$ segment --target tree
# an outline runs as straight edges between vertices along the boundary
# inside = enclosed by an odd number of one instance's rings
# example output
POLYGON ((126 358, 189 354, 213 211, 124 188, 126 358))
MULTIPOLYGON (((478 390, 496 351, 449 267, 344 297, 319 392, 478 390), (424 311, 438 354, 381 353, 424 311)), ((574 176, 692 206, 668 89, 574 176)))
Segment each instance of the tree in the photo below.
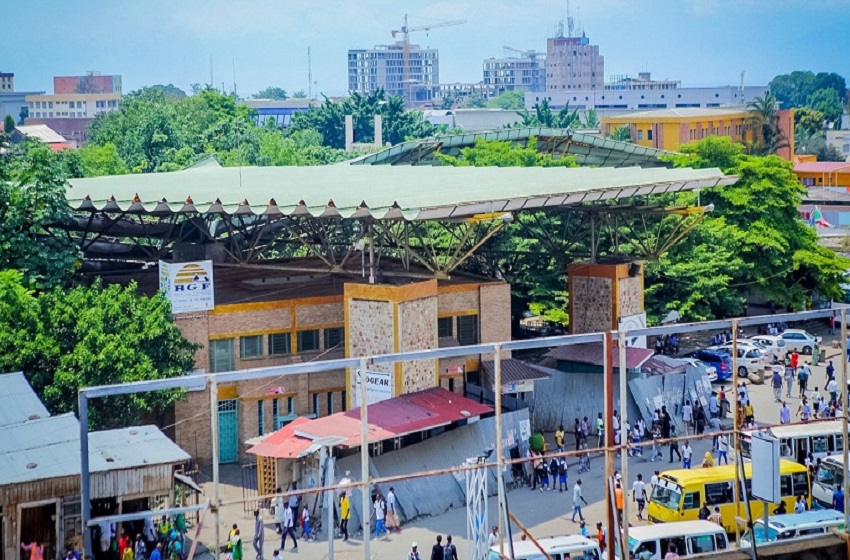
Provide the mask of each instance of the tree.
MULTIPOLYGON (((125 288, 115 284, 104 287, 99 280, 92 285, 37 293, 28 288, 23 273, 13 270, 0 271, 0 367, 5 371, 23 370, 52 414, 76 411, 76 394, 79 387, 174 377, 182 375, 194 368, 194 352, 200 348, 184 340, 172 317, 170 302, 161 294, 149 297, 138 294, 134 283, 125 288)), ((156 420, 181 393, 172 391, 99 399, 91 403, 92 427, 113 427, 156 420)))
POLYGON ((598 129, 601 124, 598 117, 596 109, 591 108, 586 111, 582 122, 582 127, 589 129, 598 129))
POLYGON ((486 101, 482 94, 478 92, 472 92, 466 99, 462 105, 466 108, 484 108, 486 105, 486 101))
POLYGON ((437 153, 437 157, 443 165, 457 166, 498 167, 576 167, 575 157, 569 156, 556 158, 551 154, 539 152, 536 148, 536 140, 533 136, 528 139, 527 147, 513 145, 509 142, 477 139, 474 146, 462 148, 458 157, 437 153))
POLYGON ((795 136, 804 135, 809 135, 815 133, 822 132, 824 127, 824 115, 822 112, 806 107, 795 109, 794 115, 795 123, 795 136))
POLYGON ((451 110, 454 106, 456 100, 454 96, 450 94, 446 94, 442 99, 441 105, 441 109, 446 110, 451 110))
POLYGON ((835 129, 841 128, 842 115, 844 107, 842 102, 843 96, 841 99, 833 88, 827 89, 819 89, 812 93, 807 99, 807 106, 823 115, 827 123, 832 123, 835 129))
POLYGON ((523 93, 518 91, 506 91, 497 97, 486 102, 486 107, 493 108, 497 108, 509 110, 520 110, 525 108, 525 97, 523 93))
POLYGON ((30 287, 41 289, 46 289, 66 283, 78 264, 79 252, 65 235, 53 234, 51 226, 68 223, 73 219, 65 195, 65 177, 63 168, 55 153, 47 146, 37 140, 27 139, 4 153, 0 153, 0 269, 17 269, 26 277, 30 287))
POLYGON ((292 98, 300 99, 303 98, 307 98, 307 94, 303 89, 299 89, 292 93, 292 98))
POLYGON ((261 99, 284 100, 288 98, 286 90, 282 88, 275 86, 269 86, 252 95, 253 99, 261 99))
POLYGON ((614 130, 611 134, 610 138, 617 141, 628 142, 632 142, 631 130, 629 125, 622 125, 614 130))
POLYGON ((788 146, 788 141, 780 128, 779 119, 779 114, 777 110, 777 100, 770 92, 761 97, 757 97, 748 106, 749 113, 744 126, 751 134, 752 138, 748 144, 747 148, 749 152, 755 155, 765 155, 774 154, 780 149, 788 146))
POLYGON ((14 130, 16 125, 13 117, 7 114, 4 119, 4 132, 7 134, 11 134, 14 130))
POLYGON ((553 113, 546 98, 533 106, 533 113, 525 110, 520 114, 522 121, 522 126, 527 127, 568 128, 572 128, 582 124, 577 110, 570 111, 568 103, 557 113, 553 113))
POLYGON ((76 152, 80 155, 82 160, 83 176, 90 177, 119 175, 128 174, 128 170, 126 164, 119 154, 115 145, 111 143, 107 143, 103 145, 90 145, 79 148, 76 152))
POLYGON ((187 97, 186 92, 170 83, 166 85, 158 84, 149 87, 154 90, 159 91, 163 94, 165 98, 170 99, 181 99, 187 97))

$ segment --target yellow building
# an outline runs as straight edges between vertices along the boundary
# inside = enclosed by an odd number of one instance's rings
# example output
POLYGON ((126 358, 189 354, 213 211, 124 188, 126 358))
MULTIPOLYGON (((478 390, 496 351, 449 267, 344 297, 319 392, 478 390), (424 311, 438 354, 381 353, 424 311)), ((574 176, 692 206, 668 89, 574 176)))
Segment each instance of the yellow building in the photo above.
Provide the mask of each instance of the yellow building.
POLYGON ((735 108, 674 108, 639 112, 613 117, 602 118, 603 132, 607 135, 625 125, 630 127, 632 141, 637 145, 669 151, 678 151, 680 145, 699 140, 708 136, 728 136, 735 142, 745 142, 745 121, 748 114, 746 110, 735 108))

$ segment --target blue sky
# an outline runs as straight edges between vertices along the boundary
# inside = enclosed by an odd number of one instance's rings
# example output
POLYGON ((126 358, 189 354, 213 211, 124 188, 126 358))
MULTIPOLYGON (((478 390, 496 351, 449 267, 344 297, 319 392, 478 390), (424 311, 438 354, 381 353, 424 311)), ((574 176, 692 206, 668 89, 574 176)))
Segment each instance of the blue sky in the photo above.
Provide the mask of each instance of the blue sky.
MULTIPOLYGON (((247 95, 269 85, 279 85, 290 91, 307 88, 307 46, 313 49, 313 74, 318 90, 331 96, 346 93, 346 49, 391 42, 390 30, 398 28, 406 11, 412 26, 465 18, 469 23, 410 35, 415 42, 440 49, 441 82, 480 81, 483 59, 503 56, 502 45, 545 51, 546 39, 566 13, 566 0, 360 0, 349 2, 338 0, 147 0, 143 2, 107 0, 25 0, 0 9, 4 23, 0 46, 0 71, 15 72, 17 90, 52 90, 52 76, 81 74, 88 70, 122 74, 125 91, 157 83, 172 83, 186 90, 191 82, 209 83, 211 54, 216 85, 232 86, 234 61, 239 95, 247 95)), ((678 79, 690 86, 737 84, 741 70, 747 85, 765 85, 774 75, 798 69, 834 71, 850 79, 850 34, 847 30, 850 0, 571 0, 571 12, 604 55, 606 76, 650 70, 656 78, 678 79)))

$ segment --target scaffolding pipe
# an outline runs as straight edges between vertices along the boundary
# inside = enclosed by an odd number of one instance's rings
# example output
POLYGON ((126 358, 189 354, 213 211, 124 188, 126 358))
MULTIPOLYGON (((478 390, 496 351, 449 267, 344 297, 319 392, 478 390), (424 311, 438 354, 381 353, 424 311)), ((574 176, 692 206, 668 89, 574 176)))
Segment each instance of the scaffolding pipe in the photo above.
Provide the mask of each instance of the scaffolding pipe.
MULTIPOLYGON (((732 393, 734 396, 733 415, 732 445, 736 452, 735 469, 735 478, 736 482, 733 494, 736 516, 741 516, 740 502, 741 500, 740 491, 742 486, 741 479, 743 475, 737 457, 741 452, 739 445, 739 414, 738 403, 739 399, 738 376, 738 324, 737 320, 732 320, 732 366, 733 372, 732 393)), ((741 533, 739 524, 735 523, 736 542, 740 542, 741 533)))
POLYGON ((364 556, 367 560, 371 558, 370 550, 371 536, 370 524, 371 520, 371 511, 369 481, 369 460, 368 437, 368 395, 366 379, 367 358, 360 358, 359 362, 360 390, 360 411, 361 433, 361 496, 361 520, 364 548, 364 556))
POLYGON ((81 470, 81 510, 83 533, 83 548, 82 555, 85 559, 89 554, 92 559, 94 556, 91 540, 91 531, 87 529, 91 514, 90 477, 88 427, 88 399, 84 393, 80 392, 78 396, 78 403, 80 419, 81 470))
MULTIPOLYGON (((628 444, 629 434, 625 433, 625 438, 622 434, 620 439, 621 451, 621 468, 622 472, 621 493, 623 504, 623 510, 621 550, 628 550, 628 518, 629 502, 626 489, 629 480, 628 473, 628 460, 630 448, 628 444)), ((620 423, 621 427, 621 434, 625 432, 628 420, 627 409, 627 369, 626 332, 620 331, 618 335, 619 357, 619 392, 621 417, 620 423)))
POLYGON ((494 347, 495 351, 494 356, 494 387, 496 455, 496 468, 499 508, 498 518, 499 534, 499 551, 500 555, 504 555, 504 528, 505 497, 503 467, 504 463, 503 453, 502 432, 502 420, 501 389, 502 383, 501 360, 501 346, 497 343, 494 347))
POLYGON ((218 558, 221 544, 220 537, 220 507, 219 484, 219 452, 218 429, 218 385, 216 377, 213 376, 210 382, 210 402, 211 442, 212 468, 213 483, 214 489, 213 502, 211 508, 214 515, 215 532, 215 541, 214 558, 218 558))
POLYGON ((841 341, 840 346, 842 354, 841 356, 842 366, 842 385, 840 390, 842 397, 842 402, 841 409, 843 442, 844 444, 842 462, 844 466, 843 487, 843 491, 845 496, 843 511, 845 532, 849 530, 850 524, 850 501, 847 496, 850 494, 850 478, 848 478, 847 465, 848 427, 848 357, 847 338, 848 334, 847 323, 847 308, 841 309, 841 341))

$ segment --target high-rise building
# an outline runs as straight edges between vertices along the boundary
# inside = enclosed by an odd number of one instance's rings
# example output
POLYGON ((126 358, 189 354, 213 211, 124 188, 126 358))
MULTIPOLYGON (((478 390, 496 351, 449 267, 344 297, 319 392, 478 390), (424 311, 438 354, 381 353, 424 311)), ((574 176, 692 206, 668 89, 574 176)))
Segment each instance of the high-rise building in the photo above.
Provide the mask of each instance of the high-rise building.
POLYGON ((14 73, 8 73, 0 72, 0 92, 14 92, 14 73))
POLYGON ((558 92, 578 90, 591 90, 602 89, 604 85, 604 57, 600 55, 598 45, 592 45, 587 37, 583 33, 581 37, 571 37, 557 36, 547 39, 546 77, 546 92, 558 92))
POLYGON ((405 77, 403 42, 398 42, 392 45, 379 45, 372 49, 349 49, 348 54, 348 88, 351 93, 369 94, 383 87, 387 95, 402 96, 412 103, 426 101, 430 98, 432 85, 439 83, 439 54, 437 49, 423 49, 418 45, 410 44, 408 51, 408 75, 405 77))
POLYGON ((0 123, 4 122, 7 116, 11 116, 17 125, 23 125, 25 119, 27 115, 28 107, 26 100, 26 95, 40 94, 44 91, 16 91, 14 79, 15 74, 10 72, 0 72, 0 123))
POLYGON ((494 87, 500 93, 507 91, 520 91, 541 92, 546 90, 546 63, 544 55, 535 51, 521 51, 522 57, 498 58, 491 58, 483 62, 483 84, 494 87))

